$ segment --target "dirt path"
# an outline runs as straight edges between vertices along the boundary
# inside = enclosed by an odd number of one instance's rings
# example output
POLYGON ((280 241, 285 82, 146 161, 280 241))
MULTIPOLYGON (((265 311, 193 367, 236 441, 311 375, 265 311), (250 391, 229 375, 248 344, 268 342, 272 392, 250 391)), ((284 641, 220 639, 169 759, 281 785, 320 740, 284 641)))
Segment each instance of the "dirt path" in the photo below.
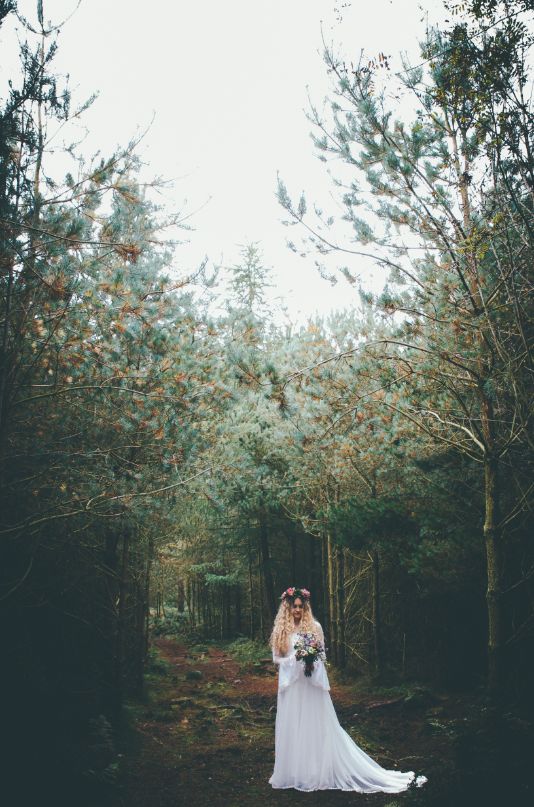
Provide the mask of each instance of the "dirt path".
MULTIPOLYGON (((122 783, 115 807, 208 807, 252 807, 258 804, 315 807, 333 805, 402 805, 407 797, 381 794, 364 795, 330 791, 303 794, 293 790, 274 792, 268 783, 274 760, 274 728, 277 684, 276 671, 271 663, 241 665, 217 646, 193 650, 168 639, 157 639, 155 643, 160 658, 150 679, 148 701, 132 712, 132 729, 122 764, 122 783)), ((353 684, 340 682, 331 672, 332 697, 341 724, 361 746, 384 766, 422 770, 431 776, 431 755, 439 754, 439 739, 431 736, 421 711, 429 712, 429 704, 407 708, 401 699, 391 698, 379 701, 369 693, 358 693, 353 684)))

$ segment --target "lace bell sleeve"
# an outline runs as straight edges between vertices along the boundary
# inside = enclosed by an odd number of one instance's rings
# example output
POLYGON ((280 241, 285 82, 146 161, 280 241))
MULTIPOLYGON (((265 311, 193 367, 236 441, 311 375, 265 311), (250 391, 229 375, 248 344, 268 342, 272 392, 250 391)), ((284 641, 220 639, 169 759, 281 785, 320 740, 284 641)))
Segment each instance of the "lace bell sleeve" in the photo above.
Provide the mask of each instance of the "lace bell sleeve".
POLYGON ((273 651, 272 655, 274 663, 279 666, 278 689, 280 691, 284 690, 288 687, 298 678, 299 672, 299 668, 294 650, 292 648, 288 655, 278 655, 273 647, 273 651))

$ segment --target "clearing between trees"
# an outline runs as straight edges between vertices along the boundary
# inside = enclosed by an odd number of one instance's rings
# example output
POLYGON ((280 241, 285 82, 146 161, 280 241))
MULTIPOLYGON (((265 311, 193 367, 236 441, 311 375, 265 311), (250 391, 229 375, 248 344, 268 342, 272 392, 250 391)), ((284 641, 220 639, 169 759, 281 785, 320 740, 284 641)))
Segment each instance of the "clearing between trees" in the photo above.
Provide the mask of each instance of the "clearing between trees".
MULTIPOLYGON (((292 790, 275 792, 268 783, 274 760, 274 730, 277 689, 276 669, 268 656, 247 660, 238 643, 208 643, 189 646, 168 638, 159 638, 154 641, 147 696, 143 704, 132 707, 130 728, 127 735, 117 807, 168 807, 185 804, 233 807, 257 804, 322 806, 331 804, 400 805, 417 794, 356 794, 333 791, 302 793, 292 790)), ((330 669, 333 699, 340 722, 358 744, 385 766, 426 772, 430 781, 425 788, 432 788, 437 766, 442 771, 452 764, 451 732, 447 728, 463 713, 462 698, 441 697, 419 688, 371 691, 330 669)), ((295 742, 305 742, 305 738, 296 736, 295 742)))

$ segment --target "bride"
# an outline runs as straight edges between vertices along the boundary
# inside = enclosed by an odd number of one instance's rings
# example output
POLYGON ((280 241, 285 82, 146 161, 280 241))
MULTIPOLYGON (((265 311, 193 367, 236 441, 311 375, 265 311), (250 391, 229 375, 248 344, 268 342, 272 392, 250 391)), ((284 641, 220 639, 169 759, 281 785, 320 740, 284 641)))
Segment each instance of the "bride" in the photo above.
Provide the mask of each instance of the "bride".
MULTIPOLYGON (((397 793, 407 789, 414 778, 414 772, 402 772, 384 769, 360 749, 339 723, 329 692, 330 687, 325 666, 320 656, 315 660, 311 676, 304 662, 297 659, 294 646, 300 634, 311 633, 324 646, 323 632, 320 624, 314 620, 310 604, 310 593, 305 589, 291 587, 283 593, 270 640, 274 662, 279 665, 278 695, 275 734, 275 760, 274 771, 269 781, 273 788, 293 788, 304 791, 335 789, 368 793, 373 792, 397 793)), ((421 775, 415 782, 418 787, 427 780, 421 775)))

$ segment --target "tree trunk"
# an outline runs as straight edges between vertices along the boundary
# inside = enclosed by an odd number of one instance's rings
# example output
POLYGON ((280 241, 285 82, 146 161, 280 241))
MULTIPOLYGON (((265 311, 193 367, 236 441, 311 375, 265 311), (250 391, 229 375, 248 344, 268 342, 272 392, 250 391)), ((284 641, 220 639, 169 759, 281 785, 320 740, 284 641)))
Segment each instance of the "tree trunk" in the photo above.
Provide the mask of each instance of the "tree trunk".
POLYGON ((184 586, 184 595, 187 607, 190 628, 193 629, 194 627, 194 619, 192 602, 191 589, 192 584, 190 579, 187 579, 184 586))
POLYGON ((486 595, 488 619, 488 691, 493 696, 497 696, 502 692, 503 682, 503 660, 502 656, 503 642, 502 583, 502 547, 499 526, 499 492, 498 463, 496 459, 486 456, 485 463, 485 511, 484 534, 486 549, 487 571, 487 590, 486 595))
POLYGON ((224 599, 225 606, 225 637, 230 639, 231 633, 231 595, 232 591, 231 587, 225 587, 225 601, 224 599))
POLYGON ((116 533, 106 533, 105 537, 104 558, 104 566, 106 573, 107 605, 105 612, 105 619, 106 623, 105 632, 104 678, 105 684, 104 697, 106 714, 110 717, 114 717, 118 713, 120 704, 115 687, 116 653, 117 647, 116 639, 117 633, 117 609, 116 604, 119 596, 118 543, 118 537, 116 533))
POLYGON ((346 664, 345 625, 345 556, 343 547, 338 547, 336 553, 337 600, 337 613, 338 617, 337 624, 338 662, 339 668, 344 668, 346 664))
POLYGON ((150 557, 147 561, 145 573, 145 613, 144 636, 144 665, 146 662, 148 657, 150 637, 149 624, 150 626, 150 557))
POLYGON ((327 533, 327 559, 328 581, 329 617, 329 628, 331 644, 331 653, 333 662, 336 666, 338 663, 338 644, 337 625, 336 594, 334 560, 334 550, 330 533, 327 533))
POLYGON ((258 562, 259 584, 259 606, 260 632, 260 636, 263 641, 266 639, 265 633, 264 618, 264 588, 262 567, 260 555, 258 551, 258 562))
POLYGON ((486 550, 487 586, 486 597, 488 621, 488 675, 487 686, 489 694, 495 698, 502 694, 503 684, 503 619, 502 598, 503 556, 500 522, 500 497, 499 462, 495 446, 495 419, 492 401, 481 387, 480 391, 481 403, 481 424, 486 449, 484 457, 484 475, 485 517, 483 530, 486 550))
POLYGON ((271 563, 269 547, 267 523, 265 512, 260 514, 259 530, 260 540, 260 553, 266 599, 267 604, 271 620, 273 620, 277 610, 274 589, 274 584, 272 576, 271 563))
POLYGON ((125 645, 127 592, 128 584, 128 567, 130 543, 128 534, 123 533, 122 540, 122 545, 121 568, 119 580, 118 605, 117 618, 117 629, 115 647, 115 659, 114 684, 118 706, 122 703, 124 679, 125 645))
POLYGON ((241 625, 242 621, 241 608, 241 588, 238 584, 235 588, 235 634, 241 633, 241 625))
POLYGON ((146 592, 144 580, 141 576, 135 587, 136 599, 136 654, 135 663, 134 694, 138 697, 143 693, 145 661, 145 648, 146 644, 145 633, 146 616, 147 610, 146 592))
POLYGON ((209 631, 208 603, 208 591, 206 587, 204 587, 201 600, 202 604, 203 635, 208 637, 209 631))
POLYGON ((377 678, 381 678, 382 672, 381 622, 380 593, 380 558, 378 550, 374 549, 371 554, 372 558, 372 613, 373 635, 373 649, 374 673, 377 678))
POLYGON ((183 580, 179 579, 177 583, 177 606, 178 612, 183 613, 185 605, 185 601, 184 586, 183 580))
POLYGON ((207 616, 209 637, 213 637, 214 632, 213 615, 213 599, 212 594, 209 589, 206 593, 207 616))
MULTIPOLYGON (((328 563, 327 538, 325 534, 321 538, 321 566, 322 588, 322 599, 323 625, 328 635, 328 639, 330 643, 330 619, 328 585, 328 563)), ((330 644, 328 649, 330 650, 330 644)))
POLYGON ((291 585, 300 585, 300 581, 297 581, 296 560, 296 537, 294 529, 293 529, 290 536, 291 552, 291 585))
POLYGON ((255 628, 254 619, 254 590, 253 583, 252 560, 252 555, 250 541, 250 537, 248 540, 248 571, 249 605, 250 609, 249 622, 249 628, 250 638, 254 638, 254 632, 255 628))
POLYGON ((145 575, 145 625, 144 648, 144 664, 146 664, 148 658, 150 638, 149 626, 150 622, 150 606, 151 584, 151 578, 154 549, 154 539, 150 535, 148 545, 148 551, 146 560, 145 575))
POLYGON ((307 535, 308 545, 308 552, 310 561, 309 566, 309 571, 310 585, 312 597, 312 605, 317 616, 320 622, 324 623, 324 618, 319 582, 317 578, 316 547, 317 539, 311 535, 307 535))

